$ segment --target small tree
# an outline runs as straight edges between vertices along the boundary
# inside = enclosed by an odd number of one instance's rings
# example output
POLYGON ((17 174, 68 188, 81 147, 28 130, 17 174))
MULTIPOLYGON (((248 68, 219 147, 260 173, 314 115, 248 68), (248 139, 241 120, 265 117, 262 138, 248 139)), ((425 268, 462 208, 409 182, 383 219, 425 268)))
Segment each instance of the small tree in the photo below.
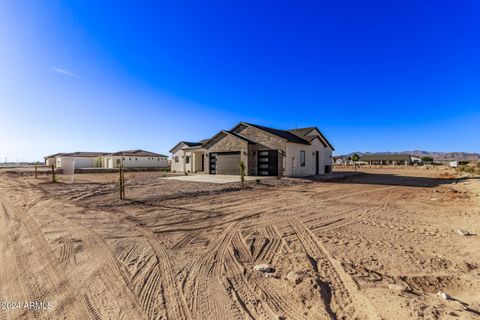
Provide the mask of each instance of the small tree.
POLYGON ((425 157, 421 157, 421 161, 426 163, 430 163, 433 162, 433 158, 428 156, 423 156, 425 157))
POLYGON ((240 169, 240 173, 242 188, 244 187, 245 181, 245 163, 242 161, 241 160, 239 165, 240 169))
POLYGON ((357 161, 361 160, 360 159, 360 156, 359 155, 355 153, 356 154, 353 154, 351 158, 354 163, 354 167, 356 173, 357 170, 357 161))

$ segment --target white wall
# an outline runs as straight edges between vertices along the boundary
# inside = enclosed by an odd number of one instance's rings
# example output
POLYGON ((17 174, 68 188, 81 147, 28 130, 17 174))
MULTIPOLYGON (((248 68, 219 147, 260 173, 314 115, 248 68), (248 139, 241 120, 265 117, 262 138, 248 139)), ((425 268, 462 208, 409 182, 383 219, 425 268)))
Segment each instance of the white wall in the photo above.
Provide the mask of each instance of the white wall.
POLYGON ((128 156, 107 156, 103 158, 103 167, 108 168, 115 168, 119 167, 117 164, 117 160, 121 160, 118 162, 122 163, 122 157, 123 159, 123 166, 127 168, 168 168, 168 157, 150 157, 128 156))
POLYGON ((75 161, 75 168, 90 168, 97 167, 97 157, 57 157, 56 160, 56 167, 59 168, 63 168, 63 165, 66 158, 70 159, 74 159, 72 160, 75 161))
POLYGON ((332 152, 329 147, 324 147, 322 143, 316 139, 311 142, 311 145, 307 145, 292 143, 287 143, 286 152, 286 176, 295 176, 299 177, 303 176, 316 175, 316 159, 315 152, 319 150, 319 173, 324 174, 325 165, 331 165, 331 156, 332 152), (305 151, 305 167, 300 167, 300 151, 305 151))
POLYGON ((174 172, 184 172, 184 152, 181 148, 174 153, 172 153, 171 166, 171 171, 174 172), (178 160, 178 162, 176 162, 176 161, 176 156, 178 160))

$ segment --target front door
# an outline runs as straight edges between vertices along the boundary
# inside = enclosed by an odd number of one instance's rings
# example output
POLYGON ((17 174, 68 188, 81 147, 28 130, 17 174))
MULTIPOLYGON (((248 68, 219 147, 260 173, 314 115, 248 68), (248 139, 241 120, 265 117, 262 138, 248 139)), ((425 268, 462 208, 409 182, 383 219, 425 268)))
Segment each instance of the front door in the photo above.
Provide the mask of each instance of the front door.
POLYGON ((204 168, 204 160, 205 156, 206 155, 202 154, 201 159, 201 171, 202 171, 206 170, 204 168))
POLYGON ((316 160, 315 160, 316 162, 316 175, 319 175, 320 174, 319 169, 319 151, 316 151, 316 158, 315 156, 316 160))
POLYGON ((279 174, 278 169, 278 150, 266 150, 262 151, 258 151, 258 175, 261 176, 276 176, 279 174))
POLYGON ((216 168, 217 154, 215 153, 211 153, 209 156, 209 173, 212 174, 216 174, 216 168))

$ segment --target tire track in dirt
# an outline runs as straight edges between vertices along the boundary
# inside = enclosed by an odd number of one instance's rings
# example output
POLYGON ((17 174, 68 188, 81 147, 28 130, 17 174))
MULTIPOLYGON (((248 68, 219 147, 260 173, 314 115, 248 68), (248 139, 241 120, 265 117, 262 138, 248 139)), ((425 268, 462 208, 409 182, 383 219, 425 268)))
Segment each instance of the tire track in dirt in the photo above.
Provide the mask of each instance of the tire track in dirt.
POLYGON ((380 319, 369 302, 360 292, 358 286, 342 267, 340 262, 334 259, 320 242, 316 236, 299 220, 294 218, 290 220, 290 224, 297 236, 305 251, 314 271, 322 274, 328 281, 333 294, 333 298, 335 301, 334 309, 338 316, 345 316, 348 318, 356 316, 365 317, 369 319, 380 319))
MULTIPOLYGON (((78 298, 73 287, 68 278, 57 265, 52 250, 38 226, 31 217, 26 217, 27 214, 20 209, 14 208, 10 203, 7 208, 5 200, 0 200, 3 211, 8 213, 4 217, 8 217, 7 228, 16 240, 13 244, 16 257, 17 265, 20 269, 24 269, 34 261, 36 264, 45 266, 42 270, 41 275, 27 270, 23 270, 22 274, 29 275, 22 278, 32 297, 31 301, 55 301, 56 306, 70 303, 71 307, 67 313, 75 318, 82 319, 81 315, 86 311, 85 305, 78 298), (20 241, 29 243, 29 248, 22 247, 20 241), (52 299, 55 295, 57 299, 52 299)), ((57 312, 65 312, 60 307, 57 312)), ((26 197, 25 205, 29 201, 26 197)))
POLYGON ((228 306, 233 304, 227 293, 224 283, 221 278, 226 252, 231 243, 232 238, 235 234, 239 227, 239 223, 231 223, 215 238, 205 250, 205 253, 201 255, 196 264, 194 264, 187 277, 184 287, 193 319, 228 319, 235 316, 232 311, 228 306))

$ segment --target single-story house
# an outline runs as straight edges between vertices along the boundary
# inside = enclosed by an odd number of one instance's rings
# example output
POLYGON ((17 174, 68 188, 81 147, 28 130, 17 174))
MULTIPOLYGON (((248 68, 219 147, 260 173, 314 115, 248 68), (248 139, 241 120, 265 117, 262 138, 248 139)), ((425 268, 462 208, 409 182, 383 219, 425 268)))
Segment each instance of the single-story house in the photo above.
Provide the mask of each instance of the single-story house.
POLYGON ((313 127, 285 130, 276 129, 245 122, 241 122, 229 130, 222 130, 209 139, 196 142, 190 142, 182 141, 176 144, 170 151, 172 155, 171 170, 175 172, 202 172, 210 174, 217 174, 236 175, 240 174, 240 161, 244 162, 246 174, 252 176, 302 176, 321 175, 331 172, 333 147, 317 127, 313 127))
POLYGON ((333 157, 334 166, 335 165, 341 166, 354 165, 354 163, 352 159, 351 161, 351 157, 347 157, 337 156, 338 157, 333 157))
POLYGON ((412 157, 408 154, 370 154, 366 155, 362 155, 360 158, 361 161, 366 163, 369 165, 409 165, 413 164, 412 157))
POLYGON ((128 150, 113 153, 101 152, 85 152, 59 153, 44 157, 46 165, 56 164, 54 165, 58 168, 63 168, 63 164, 66 163, 71 164, 73 160, 75 168, 117 168, 123 163, 124 167, 137 168, 145 168, 149 167, 168 168, 168 156, 143 150, 128 150))
POLYGON ((47 156, 44 157, 44 162, 46 166, 56 165, 57 157, 59 157, 65 153, 57 153, 55 154, 54 154, 47 156))
POLYGON ((90 168, 97 167, 101 166, 101 157, 106 153, 102 152, 75 152, 71 153, 61 153, 55 156, 55 166, 58 168, 63 168, 63 164, 68 157, 68 163, 71 163, 71 161, 74 161, 74 169, 81 168, 90 168))
POLYGON ((127 168, 168 168, 168 156, 164 155, 143 150, 127 150, 113 153, 109 153, 102 156, 102 167, 107 168, 117 168, 121 165, 127 168))

